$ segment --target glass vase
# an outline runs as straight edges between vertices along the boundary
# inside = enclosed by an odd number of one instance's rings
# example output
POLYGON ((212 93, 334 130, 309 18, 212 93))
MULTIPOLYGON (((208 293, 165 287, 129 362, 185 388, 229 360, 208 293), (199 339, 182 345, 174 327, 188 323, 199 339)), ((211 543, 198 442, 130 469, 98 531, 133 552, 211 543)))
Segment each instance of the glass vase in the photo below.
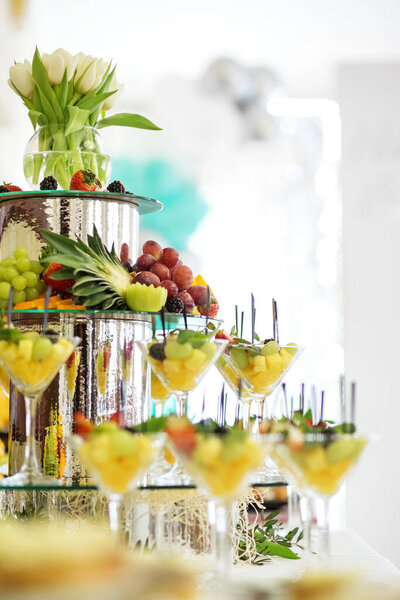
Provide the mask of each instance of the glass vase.
POLYGON ((59 189, 68 190, 70 185, 70 181, 74 173, 79 170, 92 170, 97 176, 101 183, 101 189, 106 186, 111 173, 111 158, 106 149, 100 133, 96 128, 86 126, 66 135, 64 127, 57 125, 49 125, 38 128, 27 144, 24 155, 23 162, 24 175, 28 184, 31 189, 39 189, 41 181, 46 177, 52 175, 58 182, 59 189))

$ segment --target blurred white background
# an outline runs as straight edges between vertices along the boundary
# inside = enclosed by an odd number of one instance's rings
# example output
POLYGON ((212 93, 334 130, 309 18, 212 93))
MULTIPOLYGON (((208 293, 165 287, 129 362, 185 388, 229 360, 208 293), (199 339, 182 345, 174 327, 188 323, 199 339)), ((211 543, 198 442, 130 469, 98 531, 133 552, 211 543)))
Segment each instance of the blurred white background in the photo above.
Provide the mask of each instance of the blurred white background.
MULTIPOLYGON (((358 382, 357 416, 360 427, 379 436, 347 488, 347 523, 379 551, 400 565, 398 504, 399 492, 398 476, 399 372, 400 241, 397 232, 400 222, 399 174, 400 148, 400 3, 396 0, 280 0, 215 1, 166 0, 70 0, 64 3, 47 0, 26 0, 22 17, 17 21, 9 17, 9 3, 3 0, 0 10, 0 179, 22 183, 22 152, 32 132, 25 109, 6 84, 10 63, 32 57, 36 43, 43 53, 62 47, 73 53, 81 51, 118 62, 118 80, 125 82, 125 91, 115 108, 144 114, 163 127, 162 133, 109 130, 103 133, 115 158, 132 160, 139 174, 153 158, 166 162, 202 201, 205 215, 187 241, 184 258, 207 278, 218 296, 227 326, 233 324, 233 304, 248 311, 250 291, 256 293, 258 331, 270 337, 270 298, 275 294, 280 306, 281 340, 303 342, 308 349, 293 371, 290 383, 294 391, 301 380, 326 388, 329 408, 334 413, 337 399, 335 383, 344 361, 348 378, 358 382)), ((151 179, 131 188, 151 196, 164 187, 151 179), (136 189, 145 183, 149 190, 136 189)), ((180 224, 179 213, 163 233, 165 241, 180 224)))

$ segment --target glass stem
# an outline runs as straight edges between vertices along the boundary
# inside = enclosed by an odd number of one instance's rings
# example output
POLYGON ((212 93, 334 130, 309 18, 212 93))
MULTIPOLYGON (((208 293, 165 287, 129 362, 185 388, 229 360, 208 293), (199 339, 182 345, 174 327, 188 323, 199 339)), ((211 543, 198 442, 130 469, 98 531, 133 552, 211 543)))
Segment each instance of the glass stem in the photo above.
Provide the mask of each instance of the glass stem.
POLYGON ((328 562, 330 555, 330 541, 329 518, 329 507, 330 497, 323 497, 321 500, 320 512, 319 510, 318 514, 319 521, 318 526, 320 541, 319 548, 320 556, 323 561, 328 562))
POLYGON ((312 554, 312 526, 313 520, 312 499, 309 497, 300 497, 300 511, 304 536, 304 545, 305 549, 308 554, 312 554))
POLYGON ((187 391, 182 393, 176 395, 176 413, 178 417, 186 416, 187 414, 188 400, 188 395, 187 391))
POLYGON ((209 503, 209 517, 211 528, 212 543, 214 556, 216 577, 219 582, 223 583, 227 581, 229 577, 229 572, 233 563, 232 544, 229 520, 231 511, 229 505, 222 502, 217 499, 212 499, 209 503))
POLYGON ((257 400, 257 438, 261 438, 261 430, 260 432, 261 424, 262 423, 264 416, 264 412, 265 400, 264 398, 261 400, 257 400))
POLYGON ((25 395, 25 429, 26 439, 24 461, 21 471, 30 474, 39 473, 39 467, 36 454, 36 418, 37 412, 38 396, 29 397, 25 395))
POLYGON ((249 432, 250 430, 250 420, 251 402, 242 402, 242 414, 243 426, 243 430, 249 432))
POLYGON ((112 494, 109 498, 109 519, 110 529, 112 533, 113 533, 118 544, 122 544, 124 540, 124 536, 122 520, 122 496, 119 494, 112 494))
POLYGON ((153 400, 155 409, 155 417, 157 418, 161 418, 163 415, 163 403, 159 401, 155 400, 153 400))

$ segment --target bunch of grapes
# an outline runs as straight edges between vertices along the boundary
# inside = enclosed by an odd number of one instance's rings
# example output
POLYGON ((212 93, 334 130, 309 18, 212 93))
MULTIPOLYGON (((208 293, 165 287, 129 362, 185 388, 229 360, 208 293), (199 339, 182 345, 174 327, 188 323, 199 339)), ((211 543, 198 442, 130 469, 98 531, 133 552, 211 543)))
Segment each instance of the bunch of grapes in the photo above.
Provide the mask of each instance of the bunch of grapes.
POLYGON ((175 248, 169 247, 163 249, 157 242, 150 240, 145 242, 142 249, 143 253, 129 270, 137 272, 132 281, 147 285, 162 286, 168 291, 166 309, 170 304, 169 300, 173 298, 177 298, 181 300, 182 304, 176 302, 174 306, 175 312, 179 312, 177 307, 184 305, 188 314, 192 313, 195 307, 204 307, 207 302, 207 288, 200 285, 196 285, 192 286, 193 280, 193 272, 189 267, 183 264, 179 257, 179 253, 175 248))
POLYGON ((14 289, 13 298, 13 304, 35 300, 44 291, 46 286, 40 278, 43 268, 38 260, 29 260, 27 249, 21 246, 15 249, 13 258, 5 258, 0 261, 0 309, 5 309, 8 305, 8 301, 11 285, 14 289))

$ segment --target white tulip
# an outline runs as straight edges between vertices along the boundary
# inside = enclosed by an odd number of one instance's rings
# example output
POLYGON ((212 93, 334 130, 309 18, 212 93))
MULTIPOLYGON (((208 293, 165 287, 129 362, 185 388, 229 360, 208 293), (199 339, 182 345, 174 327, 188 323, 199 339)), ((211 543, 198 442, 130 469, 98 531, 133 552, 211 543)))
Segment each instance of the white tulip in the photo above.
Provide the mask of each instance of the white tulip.
POLYGON ((10 78, 8 82, 11 88, 15 91, 14 86, 20 93, 28 98, 33 98, 34 88, 35 85, 32 76, 32 67, 29 61, 25 60, 24 63, 17 63, 11 66, 9 70, 9 74, 10 78))
POLYGON ((75 78, 75 85, 79 93, 87 94, 94 90, 100 83, 104 75, 107 68, 107 64, 103 59, 99 59, 80 53, 78 56, 77 68, 75 78))
POLYGON ((50 55, 46 54, 42 54, 42 61, 45 66, 46 67, 51 85, 61 84, 66 68, 68 81, 73 77, 78 60, 78 56, 73 56, 63 49, 59 48, 50 55))
POLYGON ((114 105, 116 100, 123 88, 123 85, 118 82, 116 76, 114 71, 114 73, 110 83, 108 90, 110 92, 115 90, 117 91, 113 95, 108 97, 105 101, 102 107, 102 111, 107 111, 111 109, 114 105))

